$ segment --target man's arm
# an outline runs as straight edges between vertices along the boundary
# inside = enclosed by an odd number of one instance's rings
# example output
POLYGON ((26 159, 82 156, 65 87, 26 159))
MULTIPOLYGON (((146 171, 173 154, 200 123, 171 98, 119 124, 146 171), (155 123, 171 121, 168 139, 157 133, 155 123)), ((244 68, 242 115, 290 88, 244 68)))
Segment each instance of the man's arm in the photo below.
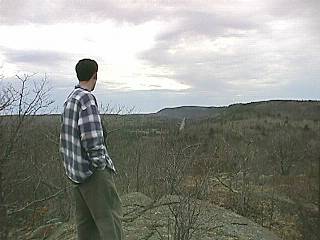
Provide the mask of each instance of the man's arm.
POLYGON ((103 130, 97 106, 91 102, 90 104, 81 108, 79 115, 78 125, 79 127, 81 144, 88 156, 92 164, 96 168, 104 168, 109 157, 106 148, 103 137, 103 130))

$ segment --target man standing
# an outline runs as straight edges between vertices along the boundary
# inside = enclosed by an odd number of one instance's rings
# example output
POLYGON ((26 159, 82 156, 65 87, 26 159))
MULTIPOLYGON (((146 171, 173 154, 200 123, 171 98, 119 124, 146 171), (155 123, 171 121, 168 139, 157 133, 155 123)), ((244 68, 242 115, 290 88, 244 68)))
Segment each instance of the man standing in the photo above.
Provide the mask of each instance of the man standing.
POLYGON ((61 117, 60 148, 63 157, 66 174, 71 181, 75 183, 74 192, 76 211, 76 219, 78 238, 80 240, 102 239, 107 240, 117 240, 123 239, 122 222, 121 224, 122 212, 121 201, 119 197, 114 183, 113 176, 116 171, 112 161, 107 152, 102 123, 100 117, 96 100, 92 92, 95 87, 97 79, 98 65, 95 60, 87 59, 82 59, 76 65, 76 72, 79 83, 70 94, 64 104, 64 110, 61 117))

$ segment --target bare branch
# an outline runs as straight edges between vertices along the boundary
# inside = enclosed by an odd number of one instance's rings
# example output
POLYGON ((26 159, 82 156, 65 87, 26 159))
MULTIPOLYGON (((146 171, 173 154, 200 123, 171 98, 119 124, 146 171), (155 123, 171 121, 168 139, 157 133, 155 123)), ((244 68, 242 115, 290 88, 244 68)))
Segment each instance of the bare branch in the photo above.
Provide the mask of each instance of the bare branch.
POLYGON ((69 190, 69 189, 74 187, 75 186, 71 186, 61 189, 53 194, 44 198, 35 200, 18 209, 9 211, 8 215, 10 216, 11 215, 16 214, 23 211, 32 206, 39 203, 44 202, 51 199, 56 197, 63 193, 65 191, 69 190))
POLYGON ((228 185, 221 180, 218 176, 215 176, 215 177, 219 182, 220 183, 227 188, 232 192, 235 193, 239 193, 239 191, 233 189, 228 185))

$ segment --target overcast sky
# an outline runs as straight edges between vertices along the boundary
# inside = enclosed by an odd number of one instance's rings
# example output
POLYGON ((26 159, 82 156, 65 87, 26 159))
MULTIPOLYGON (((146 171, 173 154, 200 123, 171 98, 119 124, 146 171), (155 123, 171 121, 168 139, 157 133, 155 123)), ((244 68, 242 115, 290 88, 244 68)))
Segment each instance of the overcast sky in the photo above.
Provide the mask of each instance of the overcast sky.
POLYGON ((46 73, 52 88, 51 93, 56 105, 61 108, 64 100, 77 82, 74 67, 79 59, 88 57, 97 60, 99 65, 98 82, 94 92, 99 102, 113 106, 135 107, 135 112, 154 112, 166 107, 186 105, 217 106, 273 99, 320 100, 320 0, 174 0, 116 0, 77 0, 0 0, 0 71, 5 77, 5 81, 13 81, 15 74, 30 73, 37 72, 39 77, 46 73))

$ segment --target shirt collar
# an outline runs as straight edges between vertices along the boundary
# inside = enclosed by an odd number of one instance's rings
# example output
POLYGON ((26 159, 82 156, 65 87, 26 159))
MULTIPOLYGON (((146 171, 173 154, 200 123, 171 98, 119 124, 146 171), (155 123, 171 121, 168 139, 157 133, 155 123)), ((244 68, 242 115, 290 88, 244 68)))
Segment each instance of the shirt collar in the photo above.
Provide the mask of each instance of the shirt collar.
MULTIPOLYGON (((84 88, 79 85, 81 84, 77 84, 76 86, 75 84, 75 89, 79 89, 78 88, 85 90, 86 91, 92 92, 90 91, 89 90, 84 88)), ((96 104, 96 106, 98 106, 97 101, 94 95, 92 94, 93 97, 96 104)))
POLYGON ((78 85, 75 85, 75 89, 79 88, 90 92, 89 90, 80 86, 80 84, 76 84, 78 85))

